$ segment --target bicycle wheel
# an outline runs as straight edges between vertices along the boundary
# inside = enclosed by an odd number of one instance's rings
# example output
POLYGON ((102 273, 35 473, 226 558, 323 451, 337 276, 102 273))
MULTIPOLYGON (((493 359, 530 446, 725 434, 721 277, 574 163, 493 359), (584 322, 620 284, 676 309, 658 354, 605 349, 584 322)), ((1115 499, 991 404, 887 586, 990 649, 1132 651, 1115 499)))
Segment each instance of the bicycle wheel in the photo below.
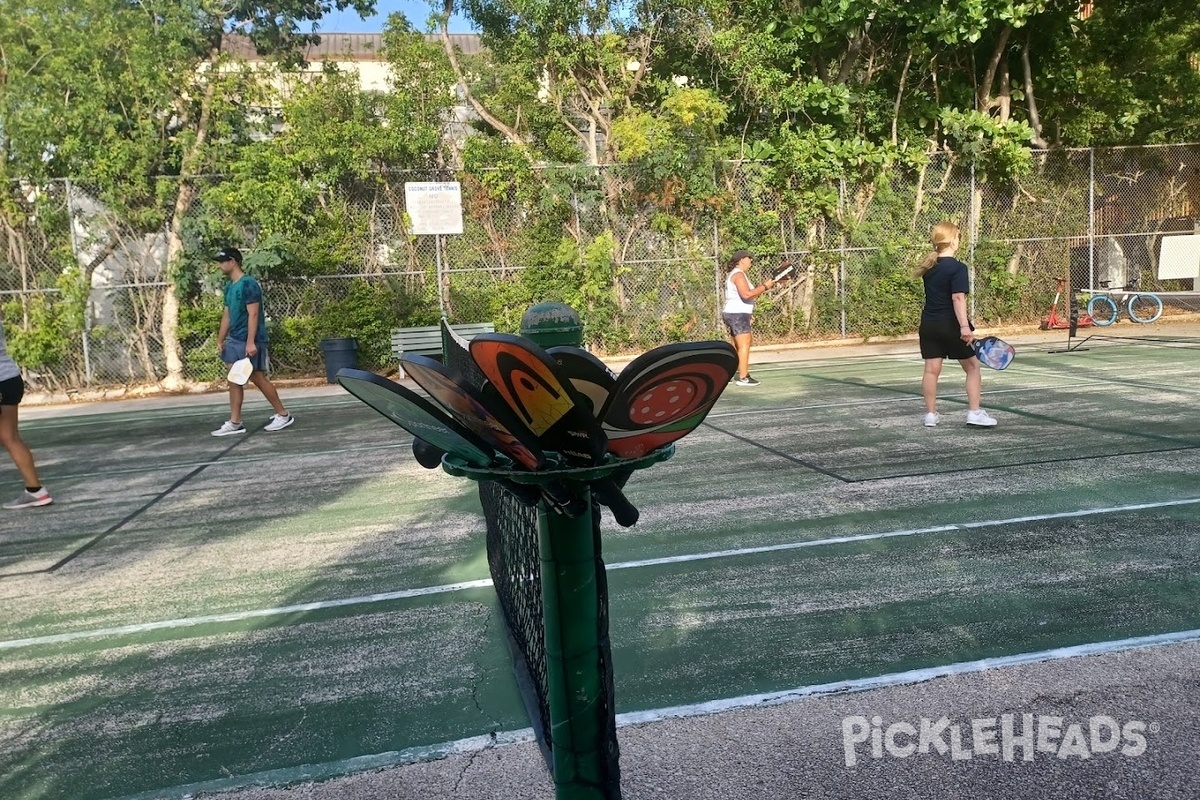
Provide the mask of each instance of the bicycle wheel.
POLYGON ((1118 313, 1117 307, 1110 297, 1097 295, 1092 297, 1087 306, 1087 313, 1096 326, 1110 326, 1116 321, 1118 313))
POLYGON ((1129 297, 1126 308, 1130 318, 1138 323, 1147 324, 1154 322, 1162 315, 1163 307, 1161 299, 1156 294, 1134 294, 1129 297))

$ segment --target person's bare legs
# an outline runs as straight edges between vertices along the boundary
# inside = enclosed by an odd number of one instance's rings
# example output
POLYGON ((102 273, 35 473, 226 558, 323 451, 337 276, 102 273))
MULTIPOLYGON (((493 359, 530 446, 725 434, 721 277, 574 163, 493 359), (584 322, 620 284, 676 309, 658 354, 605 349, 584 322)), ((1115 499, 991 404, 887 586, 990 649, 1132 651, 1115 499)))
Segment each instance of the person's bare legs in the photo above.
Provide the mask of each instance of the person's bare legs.
POLYGON ((926 411, 932 413, 937 413, 937 391, 943 359, 924 359, 924 371, 922 379, 922 388, 926 411))
POLYGON ((27 488, 41 486, 37 472, 32 452, 18 434, 18 406, 12 405, 2 405, 0 409, 0 442, 8 452, 24 481, 27 488))
POLYGON ((982 379, 980 363, 975 356, 960 362, 966 376, 966 389, 969 411, 978 411, 981 407, 982 379))
POLYGON ((737 334, 733 338, 738 357, 738 379, 745 379, 749 374, 749 356, 751 347, 752 333, 737 334))
POLYGON ((242 424, 242 407, 244 399, 244 387, 232 382, 228 383, 230 398, 230 421, 238 425, 242 424))
POLYGON ((265 373, 256 370, 251 375, 250 380, 260 391, 272 406, 277 415, 286 416, 289 414, 281 401, 277 391, 265 373))

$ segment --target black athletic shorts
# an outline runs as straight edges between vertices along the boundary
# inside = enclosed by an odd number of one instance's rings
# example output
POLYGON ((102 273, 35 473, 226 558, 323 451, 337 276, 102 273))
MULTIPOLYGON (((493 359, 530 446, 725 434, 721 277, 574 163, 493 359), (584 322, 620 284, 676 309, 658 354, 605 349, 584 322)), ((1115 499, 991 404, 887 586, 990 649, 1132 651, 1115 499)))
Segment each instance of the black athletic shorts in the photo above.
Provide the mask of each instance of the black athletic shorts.
POLYGON ((972 346, 961 339, 960 328, 957 320, 922 320, 919 329, 919 340, 922 359, 932 359, 947 358, 955 360, 963 360, 975 357, 976 354, 972 346))
POLYGON ((21 375, 0 382, 0 405, 13 406, 19 405, 23 398, 25 390, 25 386, 21 375))
POLYGON ((751 314, 747 313, 723 313, 723 320, 732 337, 751 333, 751 314))

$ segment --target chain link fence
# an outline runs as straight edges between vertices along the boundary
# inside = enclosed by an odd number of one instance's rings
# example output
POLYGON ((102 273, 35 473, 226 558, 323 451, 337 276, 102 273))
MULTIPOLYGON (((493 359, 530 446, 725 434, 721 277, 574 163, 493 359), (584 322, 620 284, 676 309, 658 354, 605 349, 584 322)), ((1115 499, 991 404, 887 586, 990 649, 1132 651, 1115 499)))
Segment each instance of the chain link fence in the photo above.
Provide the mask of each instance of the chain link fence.
POLYGON ((726 258, 739 247, 755 252, 758 281, 791 262, 795 279, 764 295, 755 309, 757 342, 822 341, 912 334, 918 323, 923 292, 910 272, 927 250, 928 230, 941 219, 955 220, 964 233, 960 255, 973 269, 972 313, 980 326, 1035 324, 1047 312, 1060 277, 1080 289, 1126 285, 1136 277, 1146 290, 1192 290, 1195 281, 1159 281, 1156 260, 1162 235, 1197 230, 1200 213, 1200 145, 1034 152, 1030 169, 1014 182, 998 182, 949 154, 934 154, 924 166, 892 170, 882 178, 795 190, 776 164, 726 161, 688 185, 637 173, 626 167, 457 172, 391 173, 339 195, 322 195, 319 211, 335 224, 313 236, 315 257, 291 262, 257 220, 240 218, 219 207, 221 177, 198 181, 182 230, 182 257, 192 272, 168 272, 172 210, 179 186, 164 178, 154 190, 162 213, 117 211, 87 188, 66 180, 39 186, 12 184, 0 215, 0 295, 10 347, 35 386, 65 390, 156 382, 164 376, 163 309, 173 274, 182 303, 178 333, 188 380, 217 380, 224 372, 215 354, 221 283, 209 256, 217 244, 232 239, 248 253, 247 268, 263 280, 273 367, 288 376, 320 374, 322 337, 355 336, 364 366, 388 368, 391 329, 435 323, 443 314, 453 322, 492 321, 499 330, 516 331, 525 307, 542 300, 565 300, 581 312, 589 346, 601 353, 636 352, 667 341, 726 336, 720 318, 726 258), (464 231, 461 236, 412 236, 403 207, 405 181, 460 181, 463 193, 464 231))

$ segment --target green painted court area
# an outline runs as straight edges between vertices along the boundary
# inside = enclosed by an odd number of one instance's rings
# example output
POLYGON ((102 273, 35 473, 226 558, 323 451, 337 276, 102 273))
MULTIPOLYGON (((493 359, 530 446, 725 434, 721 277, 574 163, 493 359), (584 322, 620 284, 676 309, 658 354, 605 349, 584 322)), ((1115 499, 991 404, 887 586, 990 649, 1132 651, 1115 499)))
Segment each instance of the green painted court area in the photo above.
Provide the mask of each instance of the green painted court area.
MULTIPOLYGON (((160 408, 31 418, 24 428, 58 504, 0 519, 0 797, 11 800, 173 797, 203 788, 320 777, 433 754, 442 743, 528 727, 487 570, 482 517, 474 484, 416 466, 408 435, 345 394, 329 391, 290 403, 299 421, 288 431, 214 440, 207 432, 223 418, 218 397, 160 408)), ((1109 344, 1065 356, 1027 345, 1009 371, 985 374, 985 405, 1001 422, 994 430, 968 429, 958 368, 946 365, 940 428, 921 427, 920 362, 914 355, 871 355, 762 364, 757 389, 730 388, 705 425, 679 444, 675 459, 634 477, 626 491, 643 516, 632 530, 605 520, 618 711, 645 711, 974 660, 1200 628, 1200 348, 1109 344)))

